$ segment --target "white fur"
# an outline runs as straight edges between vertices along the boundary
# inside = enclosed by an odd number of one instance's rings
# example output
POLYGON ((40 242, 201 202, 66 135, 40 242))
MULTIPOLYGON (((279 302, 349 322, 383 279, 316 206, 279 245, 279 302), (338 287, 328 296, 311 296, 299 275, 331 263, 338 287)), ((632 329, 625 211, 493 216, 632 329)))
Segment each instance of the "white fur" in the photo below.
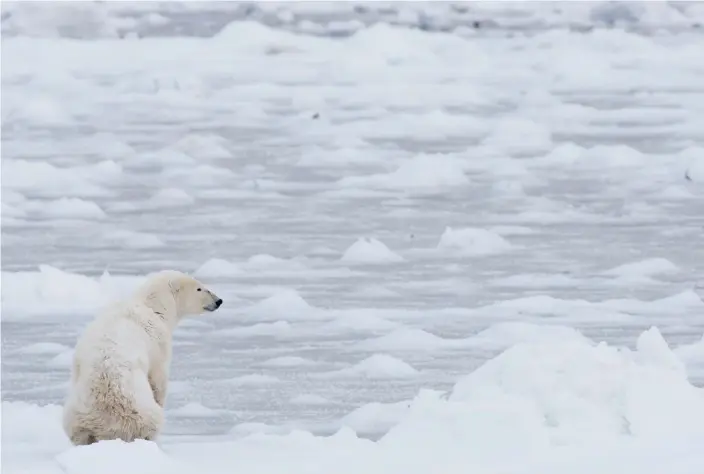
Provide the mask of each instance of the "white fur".
POLYGON ((121 439, 128 442, 137 439, 155 440, 163 424, 163 407, 165 402, 172 351, 172 333, 183 316, 216 310, 222 301, 194 278, 177 271, 163 271, 148 278, 131 299, 99 314, 88 326, 77 342, 74 355, 69 393, 64 408, 63 423, 65 431, 74 445, 90 444, 99 440, 121 439))

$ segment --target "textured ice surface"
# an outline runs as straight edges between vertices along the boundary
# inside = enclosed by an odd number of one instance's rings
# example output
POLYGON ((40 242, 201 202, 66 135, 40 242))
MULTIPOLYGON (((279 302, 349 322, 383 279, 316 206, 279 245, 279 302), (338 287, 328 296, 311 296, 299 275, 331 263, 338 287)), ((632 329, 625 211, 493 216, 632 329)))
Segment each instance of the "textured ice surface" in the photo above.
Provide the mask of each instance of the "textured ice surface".
POLYGON ((2 376, 3 473, 230 472, 434 474, 438 472, 700 474, 703 470, 704 303, 694 283, 704 281, 704 89, 701 64, 704 36, 696 26, 704 16, 699 3, 482 2, 474 3, 320 2, 2 3, 2 376), (110 442, 71 450, 59 424, 74 340, 96 309, 128 294, 147 274, 167 267, 196 273, 226 301, 216 314, 188 320, 177 330, 165 429, 159 444, 110 442))

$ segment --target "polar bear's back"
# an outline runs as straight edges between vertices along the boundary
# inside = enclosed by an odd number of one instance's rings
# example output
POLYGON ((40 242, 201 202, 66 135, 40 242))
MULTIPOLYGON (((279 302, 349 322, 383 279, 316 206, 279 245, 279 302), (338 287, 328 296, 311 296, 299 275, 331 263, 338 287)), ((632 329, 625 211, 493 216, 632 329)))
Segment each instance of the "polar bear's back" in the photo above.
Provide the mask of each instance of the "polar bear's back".
POLYGON ((81 437, 89 436, 94 440, 145 436, 158 429, 163 420, 163 412, 154 400, 147 376, 150 360, 154 353, 152 338, 143 319, 146 315, 143 307, 124 303, 104 312, 88 325, 79 339, 75 349, 72 372, 73 384, 66 403, 64 426, 75 444, 83 444, 81 437))
POLYGON ((125 369, 129 368, 146 370, 149 364, 150 344, 149 335, 145 330, 144 326, 135 312, 135 308, 130 305, 121 305, 121 306, 105 311, 89 324, 76 345, 74 362, 87 366, 83 369, 92 370, 106 369, 112 366, 125 369))

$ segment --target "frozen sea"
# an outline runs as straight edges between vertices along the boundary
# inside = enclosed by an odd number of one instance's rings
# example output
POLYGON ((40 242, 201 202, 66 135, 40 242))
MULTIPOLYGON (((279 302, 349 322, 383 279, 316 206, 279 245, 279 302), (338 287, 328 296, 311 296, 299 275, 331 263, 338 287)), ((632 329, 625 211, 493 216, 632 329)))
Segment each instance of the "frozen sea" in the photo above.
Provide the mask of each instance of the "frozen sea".
POLYGON ((704 60, 704 3, 573 2, 412 2, 168 2, 2 2, 2 473, 43 474, 182 473, 349 474, 485 474, 701 474, 704 470, 704 60), (98 309, 130 293, 150 273, 166 267, 193 273, 225 300, 218 312, 186 320, 176 331, 165 427, 158 443, 113 441, 72 449, 60 425, 75 340, 98 309))

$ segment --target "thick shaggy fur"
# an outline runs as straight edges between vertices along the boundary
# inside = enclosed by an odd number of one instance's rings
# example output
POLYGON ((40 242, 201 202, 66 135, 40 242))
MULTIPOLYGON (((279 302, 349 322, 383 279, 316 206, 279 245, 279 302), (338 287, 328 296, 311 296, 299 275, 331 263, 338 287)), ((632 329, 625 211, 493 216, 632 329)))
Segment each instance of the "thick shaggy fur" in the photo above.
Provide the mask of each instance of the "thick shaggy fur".
POLYGON ((74 445, 86 445, 102 440, 121 439, 128 442, 138 439, 154 440, 158 436, 164 421, 163 409, 165 401, 172 350, 172 334, 179 321, 185 316, 216 310, 223 301, 192 277, 177 271, 163 271, 148 278, 131 299, 112 307, 100 314, 88 326, 77 342, 74 355, 69 393, 64 408, 63 423, 64 429, 74 445))

